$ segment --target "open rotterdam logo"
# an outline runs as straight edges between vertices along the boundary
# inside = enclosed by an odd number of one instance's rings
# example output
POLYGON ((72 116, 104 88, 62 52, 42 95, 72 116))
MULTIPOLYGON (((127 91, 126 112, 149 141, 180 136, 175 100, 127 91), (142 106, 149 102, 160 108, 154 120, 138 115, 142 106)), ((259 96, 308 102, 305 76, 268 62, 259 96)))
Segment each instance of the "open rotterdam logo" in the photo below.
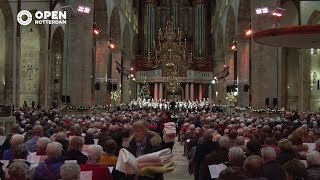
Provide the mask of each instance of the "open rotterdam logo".
MULTIPOLYGON (((67 16, 66 11, 36 11, 34 15, 35 16, 34 23, 35 24, 66 24, 66 22, 67 16)), ((17 20, 19 24, 24 26, 28 25, 32 22, 33 18, 33 16, 31 12, 27 10, 21 10, 17 15, 17 20)))

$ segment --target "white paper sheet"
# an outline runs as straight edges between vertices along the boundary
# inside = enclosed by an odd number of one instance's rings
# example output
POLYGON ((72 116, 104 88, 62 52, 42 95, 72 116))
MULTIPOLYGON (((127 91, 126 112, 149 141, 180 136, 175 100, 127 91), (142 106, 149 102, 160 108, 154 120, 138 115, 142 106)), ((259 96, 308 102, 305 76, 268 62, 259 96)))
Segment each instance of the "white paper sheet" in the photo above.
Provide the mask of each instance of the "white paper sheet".
POLYGON ((208 167, 210 172, 211 178, 218 178, 221 171, 222 171, 227 168, 224 164, 216 164, 212 165, 209 165, 208 167))
POLYGON ((80 174, 80 180, 92 180, 92 171, 81 171, 80 174))
POLYGON ((302 144, 307 145, 309 149, 308 150, 309 152, 314 150, 316 145, 315 143, 304 143, 302 144))
POLYGON ((114 168, 115 167, 108 167, 110 173, 112 173, 112 172, 114 168))

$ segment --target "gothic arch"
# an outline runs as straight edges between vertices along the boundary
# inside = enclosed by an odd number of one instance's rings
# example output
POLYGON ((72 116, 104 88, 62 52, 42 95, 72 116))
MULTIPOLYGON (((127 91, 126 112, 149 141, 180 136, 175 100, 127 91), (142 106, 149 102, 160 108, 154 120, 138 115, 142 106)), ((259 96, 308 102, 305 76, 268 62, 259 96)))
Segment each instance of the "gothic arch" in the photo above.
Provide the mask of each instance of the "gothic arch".
POLYGON ((252 1, 246 0, 241 0, 243 1, 239 1, 238 12, 238 25, 239 31, 243 31, 247 28, 249 27, 250 19, 250 14, 251 16, 250 9, 250 2, 252 1))
POLYGON ((108 31, 108 16, 107 5, 105 1, 106 0, 94 0, 94 8, 95 16, 94 18, 97 25, 104 33, 107 33, 108 31))
POLYGON ((281 18, 280 25, 283 26, 291 26, 298 25, 298 10, 295 4, 291 1, 287 1, 286 3, 281 6, 285 9, 286 9, 285 15, 281 18))
POLYGON ((117 7, 114 7, 113 11, 112 9, 110 24, 110 36, 112 39, 117 45, 119 47, 121 40, 121 29, 120 18, 119 13, 117 7))
POLYGON ((228 10, 227 17, 226 26, 225 39, 225 43, 226 47, 229 47, 232 42, 233 42, 235 34, 235 16, 234 11, 231 5, 228 10))
POLYGON ((308 22, 308 24, 319 24, 320 22, 320 11, 317 10, 313 11, 313 12, 310 16, 308 22))
POLYGON ((14 77, 13 70, 13 64, 14 54, 13 50, 14 34, 14 20, 12 12, 12 10, 8 1, 9 0, 4 0, 4 1, 0 3, 0 12, 2 15, 3 20, 2 18, 3 23, 0 31, 2 31, 0 36, 2 36, 0 40, 3 44, 3 52, 0 53, 1 64, 0 65, 0 71, 3 73, 0 73, 0 84, 1 82, 0 89, 0 102, 5 102, 9 105, 14 104, 13 96, 14 92, 14 88, 15 86, 13 83, 13 75, 14 77))
POLYGON ((63 59, 64 39, 64 32, 61 26, 59 26, 59 27, 55 29, 52 38, 52 46, 51 44, 52 49, 51 58, 51 62, 49 62, 50 66, 49 75, 50 79, 49 84, 50 82, 50 96, 49 96, 51 104, 60 105, 61 103, 63 80, 63 59))

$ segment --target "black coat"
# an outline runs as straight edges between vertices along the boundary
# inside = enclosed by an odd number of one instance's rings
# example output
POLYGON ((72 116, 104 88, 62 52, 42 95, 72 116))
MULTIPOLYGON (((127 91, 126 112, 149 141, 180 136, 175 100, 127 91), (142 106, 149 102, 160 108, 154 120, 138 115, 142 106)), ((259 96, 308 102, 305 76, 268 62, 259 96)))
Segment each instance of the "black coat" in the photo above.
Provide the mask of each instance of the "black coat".
POLYGON ((74 151, 66 151, 64 154, 64 159, 67 160, 77 160, 77 163, 80 164, 86 164, 86 163, 88 159, 86 155, 85 155, 80 151, 72 150, 74 151))
POLYGON ((271 161, 264 164, 262 171, 262 176, 267 178, 271 180, 285 180, 286 178, 285 174, 280 163, 276 161, 271 161))

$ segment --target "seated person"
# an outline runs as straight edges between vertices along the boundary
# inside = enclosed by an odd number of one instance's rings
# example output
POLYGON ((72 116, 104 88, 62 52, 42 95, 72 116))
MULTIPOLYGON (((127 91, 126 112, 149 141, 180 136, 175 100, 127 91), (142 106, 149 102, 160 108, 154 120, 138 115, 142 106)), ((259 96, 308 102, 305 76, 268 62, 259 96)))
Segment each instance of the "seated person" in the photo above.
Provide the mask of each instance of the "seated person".
POLYGON ((105 153, 101 156, 100 163, 101 165, 110 166, 115 166, 117 162, 117 158, 114 153, 115 153, 116 147, 116 142, 114 140, 110 139, 108 140, 106 140, 104 144, 105 153))
POLYGON ((82 153, 82 149, 84 144, 84 139, 82 137, 78 136, 73 136, 75 137, 72 137, 69 143, 69 146, 67 152, 65 152, 64 157, 67 160, 77 160, 77 163, 80 164, 86 164, 88 158, 87 157, 87 156, 82 153))
POLYGON ((60 171, 61 179, 64 180, 79 180, 80 178, 80 168, 78 164, 73 162, 69 162, 64 164, 60 167, 60 171))

